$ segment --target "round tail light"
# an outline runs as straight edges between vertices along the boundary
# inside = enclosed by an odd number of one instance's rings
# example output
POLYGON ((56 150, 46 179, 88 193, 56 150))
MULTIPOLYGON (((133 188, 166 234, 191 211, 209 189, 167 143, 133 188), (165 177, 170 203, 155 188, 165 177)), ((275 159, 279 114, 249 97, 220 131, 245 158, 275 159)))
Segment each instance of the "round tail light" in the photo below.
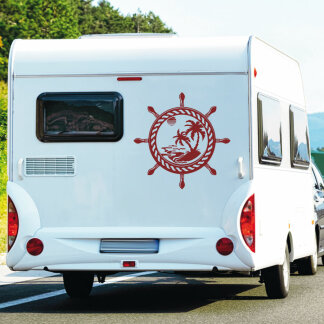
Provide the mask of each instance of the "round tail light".
POLYGON ((30 239, 27 244, 27 252, 32 255, 35 256, 37 256, 41 254, 44 248, 43 243, 40 239, 34 238, 32 239, 30 239))
POLYGON ((233 249, 234 249, 234 245, 232 241, 228 238, 221 238, 216 244, 216 248, 218 252, 222 255, 226 256, 232 253, 233 249))

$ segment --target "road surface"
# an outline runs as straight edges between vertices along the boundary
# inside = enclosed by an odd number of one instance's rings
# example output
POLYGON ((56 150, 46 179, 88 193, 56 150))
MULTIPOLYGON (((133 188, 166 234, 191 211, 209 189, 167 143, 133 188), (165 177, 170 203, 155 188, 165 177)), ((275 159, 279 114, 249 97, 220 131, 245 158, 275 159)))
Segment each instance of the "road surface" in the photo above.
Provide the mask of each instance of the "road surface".
POLYGON ((126 274, 120 273, 110 277, 108 284, 95 286, 89 299, 81 300, 72 300, 62 291, 63 287, 62 276, 56 276, 0 286, 0 323, 7 323, 106 323, 250 323, 324 323, 324 267, 320 265, 316 276, 300 276, 294 273, 291 277, 290 295, 284 300, 271 300, 266 297, 264 285, 259 283, 258 279, 245 276, 222 276, 216 277, 181 275, 170 273, 161 273, 141 274, 136 277, 131 275, 125 278, 126 274))

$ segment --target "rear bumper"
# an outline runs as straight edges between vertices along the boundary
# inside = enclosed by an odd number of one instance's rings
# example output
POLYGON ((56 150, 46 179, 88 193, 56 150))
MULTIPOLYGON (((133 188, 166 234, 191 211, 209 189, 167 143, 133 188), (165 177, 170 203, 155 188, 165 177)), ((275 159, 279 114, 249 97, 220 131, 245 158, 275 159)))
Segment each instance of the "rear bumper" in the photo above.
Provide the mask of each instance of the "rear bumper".
POLYGON ((221 270, 249 271, 254 268, 253 256, 246 253, 241 254, 242 244, 236 237, 229 236, 220 228, 192 228, 188 227, 174 228, 148 227, 144 228, 130 227, 121 227, 97 228, 91 228, 40 228, 33 236, 42 240, 44 244, 44 251, 38 256, 30 256, 26 250, 26 243, 32 237, 28 236, 19 239, 7 256, 7 264, 14 270, 42 269, 46 268, 51 271, 71 271, 75 270, 92 271, 153 270, 196 271, 209 271, 216 267, 221 270), (142 238, 159 239, 159 252, 150 254, 120 253, 100 253, 100 242, 102 238, 116 238, 120 239, 135 238, 142 238), (216 242, 223 237, 228 237, 234 242, 234 250, 229 256, 222 256, 216 250, 216 242), (124 268, 121 261, 136 261, 136 268, 124 268))

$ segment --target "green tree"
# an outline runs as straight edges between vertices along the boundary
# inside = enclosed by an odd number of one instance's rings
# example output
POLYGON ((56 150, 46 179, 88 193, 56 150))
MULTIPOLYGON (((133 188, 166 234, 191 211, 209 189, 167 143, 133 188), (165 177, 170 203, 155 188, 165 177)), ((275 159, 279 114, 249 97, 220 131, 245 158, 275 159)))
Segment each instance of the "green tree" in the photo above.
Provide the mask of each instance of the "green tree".
POLYGON ((2 43, 2 38, 0 35, 0 80, 3 79, 7 78, 6 77, 7 70, 8 60, 4 46, 3 41, 2 43))
POLYGON ((9 51, 13 40, 19 38, 23 39, 70 38, 76 38, 83 34, 131 33, 143 32, 146 33, 169 33, 173 32, 171 28, 166 27, 162 20, 152 12, 144 14, 139 10, 136 14, 124 16, 106 0, 100 1, 96 7, 91 0, 0 0, 0 33, 3 45, 0 49, 0 80, 6 80, 9 51))
POLYGON ((84 35, 85 34, 89 34, 93 33, 94 18, 93 13, 94 12, 92 4, 92 0, 80 0, 78 3, 78 22, 80 34, 84 35))
POLYGON ((139 10, 136 14, 124 16, 107 1, 103 0, 100 1, 97 6, 93 6, 90 0, 80 0, 79 5, 79 29, 82 34, 97 34, 120 33, 169 33, 173 32, 171 28, 166 27, 162 20, 152 12, 144 14, 139 10))
MULTIPOLYGON (((74 0, 21 0, 17 1, 11 0, 0 0, 0 33, 4 45, 0 53, 0 57, 8 58, 11 43, 17 38, 29 39, 50 38, 74 38, 80 36, 78 16, 78 1, 74 0)), ((0 67, 0 79, 6 79, 7 69, 7 60, 0 67)))
POLYGON ((97 34, 118 33, 124 33, 131 32, 132 28, 132 22, 124 17, 116 8, 115 10, 108 1, 103 0, 99 2, 98 7, 93 7, 93 16, 94 18, 93 25, 89 27, 90 34, 97 34))
POLYGON ((7 124, 7 85, 4 81, 0 81, 0 141, 4 141, 6 140, 7 124))
POLYGON ((133 26, 134 26, 132 32, 139 33, 173 33, 172 29, 165 26, 161 19, 152 12, 151 11, 147 14, 143 14, 139 9, 138 12, 132 16, 133 26))
POLYGON ((57 0, 53 1, 49 0, 25 0, 27 9, 26 19, 27 33, 26 38, 77 38, 80 34, 78 23, 78 11, 77 2, 72 0, 57 0))

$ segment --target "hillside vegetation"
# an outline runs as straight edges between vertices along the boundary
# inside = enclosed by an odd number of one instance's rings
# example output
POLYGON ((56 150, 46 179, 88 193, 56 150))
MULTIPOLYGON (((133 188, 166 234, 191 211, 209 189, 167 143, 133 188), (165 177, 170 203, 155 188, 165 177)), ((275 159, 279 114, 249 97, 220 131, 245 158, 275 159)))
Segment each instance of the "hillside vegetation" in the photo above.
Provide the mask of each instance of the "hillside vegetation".
POLYGON ((7 224, 6 211, 6 193, 7 171, 6 155, 7 147, 6 136, 7 114, 7 86, 4 81, 0 81, 0 116, 1 120, 0 127, 0 180, 0 253, 5 252, 6 248, 6 228, 7 224))

